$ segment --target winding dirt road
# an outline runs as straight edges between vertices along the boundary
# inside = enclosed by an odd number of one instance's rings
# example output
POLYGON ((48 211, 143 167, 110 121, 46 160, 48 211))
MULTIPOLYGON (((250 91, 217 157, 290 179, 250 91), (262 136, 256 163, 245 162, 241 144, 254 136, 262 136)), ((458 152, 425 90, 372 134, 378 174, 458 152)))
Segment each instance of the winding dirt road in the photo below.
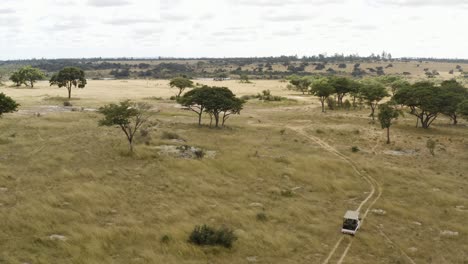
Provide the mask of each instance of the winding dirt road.
MULTIPOLYGON (((356 210, 362 212, 363 208, 366 208, 362 216, 361 226, 362 225, 372 207, 378 200, 381 197, 382 189, 379 183, 371 176, 364 171, 359 170, 358 167, 354 161, 348 157, 344 155, 334 148, 319 138, 306 133, 302 127, 289 127, 290 129, 311 140, 327 151, 334 154, 346 162, 352 167, 356 174, 363 178, 370 185, 371 189, 369 194, 360 204, 356 210)), ((342 236, 335 244, 322 264, 330 263, 336 259, 336 263, 341 264, 345 259, 353 243, 353 238, 348 236, 342 236)))

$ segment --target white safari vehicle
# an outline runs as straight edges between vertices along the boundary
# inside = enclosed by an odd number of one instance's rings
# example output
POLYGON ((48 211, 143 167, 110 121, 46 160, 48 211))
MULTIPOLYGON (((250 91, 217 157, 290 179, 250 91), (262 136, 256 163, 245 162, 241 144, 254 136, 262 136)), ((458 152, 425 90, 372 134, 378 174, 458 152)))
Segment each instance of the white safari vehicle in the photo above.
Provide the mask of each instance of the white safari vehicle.
POLYGON ((361 218, 359 218, 359 212, 357 211, 347 211, 345 215, 344 214, 344 219, 343 226, 341 232, 345 234, 349 234, 354 236, 357 231, 360 227, 361 222, 361 218))

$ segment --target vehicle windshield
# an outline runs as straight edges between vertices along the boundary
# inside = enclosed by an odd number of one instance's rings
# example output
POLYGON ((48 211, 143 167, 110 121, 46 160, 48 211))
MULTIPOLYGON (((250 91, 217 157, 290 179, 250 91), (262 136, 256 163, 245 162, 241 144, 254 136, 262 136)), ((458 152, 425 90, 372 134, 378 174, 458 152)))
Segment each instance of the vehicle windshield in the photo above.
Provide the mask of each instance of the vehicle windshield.
POLYGON ((356 230, 356 229, 358 225, 358 221, 354 219, 344 219, 343 226, 344 229, 352 230, 356 230))

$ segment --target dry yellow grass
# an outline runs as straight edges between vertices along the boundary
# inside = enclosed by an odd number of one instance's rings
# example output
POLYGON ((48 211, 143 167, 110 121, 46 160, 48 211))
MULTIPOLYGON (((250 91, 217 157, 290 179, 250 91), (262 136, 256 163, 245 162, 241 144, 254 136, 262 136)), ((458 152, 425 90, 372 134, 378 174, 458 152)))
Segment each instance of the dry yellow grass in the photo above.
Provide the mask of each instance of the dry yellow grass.
POLYGON ((151 97, 167 98, 175 93, 165 81, 90 81, 86 89, 73 91, 73 105, 90 108, 127 98, 147 101, 161 112, 154 114, 149 130, 152 139, 150 145, 138 144, 136 156, 127 156, 124 138, 117 129, 97 127, 98 114, 93 112, 44 112, 39 118, 31 113, 61 102, 46 97, 65 97, 66 91, 41 83, 34 89, 0 88, 3 92, 19 101, 27 111, 5 116, 0 122, 0 212, 2 216, 0 235, 0 263, 243 263, 255 259, 260 263, 321 263, 326 257, 334 243, 342 236, 339 232, 343 212, 358 206, 369 190, 367 183, 352 171, 348 164, 288 127, 300 127, 312 135, 320 138, 354 160, 360 167, 376 178, 383 187, 383 195, 374 208, 384 210, 386 214, 371 213, 356 237, 345 262, 364 263, 409 263, 403 251, 417 263, 463 263, 468 261, 468 228, 465 223, 468 212, 467 181, 468 161, 466 121, 459 127, 447 126, 448 120, 439 119, 431 130, 414 129, 413 117, 406 115, 392 129, 394 143, 386 146, 384 133, 377 125, 369 123, 368 110, 320 113, 317 102, 313 97, 303 97, 285 90, 286 83, 275 81, 257 81, 253 84, 240 84, 234 81, 203 83, 230 87, 237 95, 255 94, 269 88, 276 95, 301 97, 296 104, 249 102, 240 116, 235 116, 227 124, 229 128, 218 130, 197 127, 194 114, 174 107, 174 102, 147 99, 151 97), (232 249, 197 247, 186 242, 193 226, 206 223, 215 226, 225 225, 234 229, 239 238, 232 249), (156 146, 182 144, 196 146, 217 152, 216 157, 199 160, 181 159, 159 154, 156 146), (424 147, 428 137, 439 141, 435 158, 424 147), (175 132, 187 142, 162 139, 163 132, 175 132), (257 213, 265 213, 269 221, 261 222, 256 219, 257 213), (49 239, 53 234, 65 236, 67 241, 49 239), (441 235, 444 230, 458 232, 458 236, 441 235), (351 153, 351 145, 361 148, 360 153, 351 153), (160 242, 164 234, 170 237, 168 244, 160 242), (410 155, 392 155, 407 150, 410 155), (382 236, 379 226, 390 240, 382 236))

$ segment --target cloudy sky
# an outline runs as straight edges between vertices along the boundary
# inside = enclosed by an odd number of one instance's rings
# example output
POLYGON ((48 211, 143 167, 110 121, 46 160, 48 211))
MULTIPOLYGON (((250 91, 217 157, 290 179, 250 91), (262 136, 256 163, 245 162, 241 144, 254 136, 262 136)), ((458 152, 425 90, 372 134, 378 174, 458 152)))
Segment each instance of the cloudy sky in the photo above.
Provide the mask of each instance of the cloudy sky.
POLYGON ((224 57, 247 56, 310 55, 323 53, 331 54, 338 53, 366 55, 388 51, 395 57, 435 57, 468 58, 468 35, 465 30, 468 23, 468 0, 462 0, 169 0, 1 0, 0 11, 0 60, 34 58, 119 57, 155 57, 160 56, 183 57, 224 57))

